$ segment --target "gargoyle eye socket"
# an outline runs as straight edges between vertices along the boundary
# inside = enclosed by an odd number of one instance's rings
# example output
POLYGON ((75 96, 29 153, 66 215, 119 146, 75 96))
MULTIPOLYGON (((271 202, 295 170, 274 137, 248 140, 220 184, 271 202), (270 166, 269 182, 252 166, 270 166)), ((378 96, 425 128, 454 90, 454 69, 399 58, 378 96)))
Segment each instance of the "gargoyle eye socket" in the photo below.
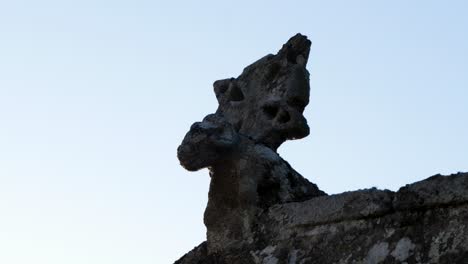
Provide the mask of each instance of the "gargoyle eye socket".
POLYGON ((287 100, 288 105, 292 107, 297 109, 302 112, 305 108, 307 104, 305 100, 301 98, 297 97, 294 97, 287 100))
POLYGON ((273 104, 268 104, 264 106, 263 107, 263 111, 269 119, 271 119, 275 118, 279 110, 279 107, 277 105, 273 104))

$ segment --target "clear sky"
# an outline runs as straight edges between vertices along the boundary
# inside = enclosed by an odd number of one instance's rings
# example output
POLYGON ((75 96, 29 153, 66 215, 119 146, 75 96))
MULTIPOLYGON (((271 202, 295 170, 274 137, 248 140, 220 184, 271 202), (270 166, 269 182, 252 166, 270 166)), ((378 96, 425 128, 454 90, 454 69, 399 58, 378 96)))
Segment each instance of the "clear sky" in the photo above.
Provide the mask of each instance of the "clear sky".
POLYGON ((209 178, 206 170, 190 173, 181 168, 176 157, 176 148, 192 123, 215 111, 217 105, 212 88, 214 80, 237 76, 246 65, 269 53, 275 53, 287 39, 299 31, 313 41, 308 67, 311 74, 311 102, 305 113, 311 128, 311 135, 303 140, 287 142, 279 149, 280 154, 298 171, 329 194, 375 186, 395 190, 401 186, 438 173, 447 174, 468 170, 468 5, 466 1, 159 1, 81 0, 77 1, 5 1, 0 2, 0 264, 163 264, 172 262, 204 240, 206 231, 201 218, 207 201, 209 178))

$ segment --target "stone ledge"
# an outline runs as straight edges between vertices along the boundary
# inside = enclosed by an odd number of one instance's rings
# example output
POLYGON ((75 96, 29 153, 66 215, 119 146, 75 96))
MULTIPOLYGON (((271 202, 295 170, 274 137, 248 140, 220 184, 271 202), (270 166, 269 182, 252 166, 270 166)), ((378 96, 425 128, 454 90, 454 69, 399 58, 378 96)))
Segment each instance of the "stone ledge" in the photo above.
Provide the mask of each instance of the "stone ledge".
POLYGON ((342 193, 334 195, 317 197, 307 201, 276 205, 270 208, 267 215, 273 220, 286 227, 291 228, 299 226, 312 226, 332 223, 349 220, 355 220, 379 217, 396 211, 407 210, 415 210, 427 208, 447 206, 468 203, 468 173, 459 173, 448 176, 436 175, 422 181, 407 185, 403 187, 397 192, 386 190, 368 189, 342 193))
POLYGON ((418 182, 404 186, 396 193, 393 203, 394 210, 406 210, 426 208, 448 205, 453 205, 462 204, 468 202, 468 173, 458 173, 447 176, 443 176, 439 174, 418 182))
POLYGON ((392 209, 393 192, 374 189, 368 189, 351 192, 347 192, 340 194, 319 197, 303 202, 291 203, 273 206, 268 213, 271 218, 285 226, 294 227, 296 226, 315 225, 337 222, 354 219, 358 219, 390 213, 392 209))

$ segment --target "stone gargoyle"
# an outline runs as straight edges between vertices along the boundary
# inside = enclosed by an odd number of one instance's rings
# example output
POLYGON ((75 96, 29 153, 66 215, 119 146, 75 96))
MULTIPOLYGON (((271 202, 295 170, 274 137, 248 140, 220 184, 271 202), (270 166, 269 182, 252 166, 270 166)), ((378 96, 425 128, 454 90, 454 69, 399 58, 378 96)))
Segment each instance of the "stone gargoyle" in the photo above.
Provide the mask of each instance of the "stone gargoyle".
POLYGON ((216 112, 205 117, 203 121, 194 123, 178 148, 177 154, 182 166, 191 172, 204 168, 209 168, 211 180, 208 203, 204 216, 204 222, 207 228, 207 248, 210 253, 216 253, 228 248, 241 248, 255 242, 256 238, 253 232, 259 215, 273 205, 301 201, 326 194, 298 173, 284 160, 276 152, 279 146, 287 140, 305 138, 310 132, 303 112, 309 101, 309 74, 306 68, 311 43, 305 36, 297 34, 286 43, 276 55, 267 55, 244 69, 239 77, 216 81, 213 86, 219 106, 216 112))

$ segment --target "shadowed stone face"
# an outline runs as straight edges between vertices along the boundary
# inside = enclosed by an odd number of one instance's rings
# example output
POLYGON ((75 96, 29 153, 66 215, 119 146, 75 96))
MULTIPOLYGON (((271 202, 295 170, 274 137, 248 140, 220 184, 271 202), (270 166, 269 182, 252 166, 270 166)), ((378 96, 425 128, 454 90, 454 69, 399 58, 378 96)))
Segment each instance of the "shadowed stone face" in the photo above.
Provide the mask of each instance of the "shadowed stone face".
POLYGON ((219 103, 217 113, 223 115, 234 127, 238 132, 251 138, 256 142, 264 144, 275 150, 286 140, 303 138, 309 134, 309 127, 302 113, 309 102, 309 74, 305 67, 309 53, 311 42, 305 37, 299 34, 289 40, 276 55, 268 55, 247 67, 239 77, 216 81, 214 85, 214 90, 219 103))

